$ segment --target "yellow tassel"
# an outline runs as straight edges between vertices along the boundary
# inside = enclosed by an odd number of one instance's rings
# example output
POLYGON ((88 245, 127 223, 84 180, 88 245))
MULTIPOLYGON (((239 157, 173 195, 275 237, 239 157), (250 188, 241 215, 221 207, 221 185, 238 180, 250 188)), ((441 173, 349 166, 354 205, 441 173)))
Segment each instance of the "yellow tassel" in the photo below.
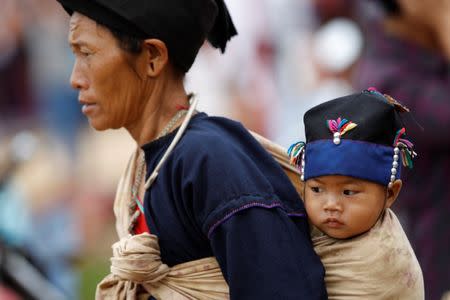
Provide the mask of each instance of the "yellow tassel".
POLYGON ((347 132, 351 130, 357 126, 358 125, 354 123, 350 123, 352 124, 347 125, 343 131, 341 132, 341 136, 343 135, 347 132))

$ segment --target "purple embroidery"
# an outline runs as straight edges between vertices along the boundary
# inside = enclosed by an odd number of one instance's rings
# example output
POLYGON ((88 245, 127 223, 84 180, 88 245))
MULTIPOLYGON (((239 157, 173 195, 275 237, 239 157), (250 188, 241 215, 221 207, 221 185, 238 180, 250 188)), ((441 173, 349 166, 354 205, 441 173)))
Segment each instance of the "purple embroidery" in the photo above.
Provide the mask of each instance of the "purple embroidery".
POLYGON ((306 217, 306 214, 304 213, 298 213, 300 212, 296 213, 295 212, 293 213, 288 213, 287 215, 290 217, 306 217))
POLYGON ((245 205, 241 207, 235 209, 230 212, 221 219, 211 226, 208 232, 208 239, 212 233, 219 225, 223 223, 230 218, 235 214, 246 209, 253 207, 257 207, 268 208, 268 209, 276 207, 282 207, 281 203, 277 203, 267 204, 255 202, 253 202, 245 205))

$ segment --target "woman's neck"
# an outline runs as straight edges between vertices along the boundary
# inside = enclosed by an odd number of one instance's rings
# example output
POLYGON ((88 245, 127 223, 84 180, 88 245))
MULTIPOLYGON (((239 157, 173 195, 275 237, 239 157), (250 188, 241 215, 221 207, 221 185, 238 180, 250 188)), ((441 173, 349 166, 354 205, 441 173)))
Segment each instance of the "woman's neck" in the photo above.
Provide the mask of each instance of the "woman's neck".
MULTIPOLYGON (((165 81, 158 81, 150 87, 148 93, 146 93, 144 106, 139 119, 134 126, 127 129, 133 138, 137 143, 140 146, 155 140, 174 116, 179 111, 180 107, 187 107, 189 104, 188 97, 184 89, 182 78, 181 80, 165 81)), ((172 128, 176 128, 182 120, 179 120, 172 128)))

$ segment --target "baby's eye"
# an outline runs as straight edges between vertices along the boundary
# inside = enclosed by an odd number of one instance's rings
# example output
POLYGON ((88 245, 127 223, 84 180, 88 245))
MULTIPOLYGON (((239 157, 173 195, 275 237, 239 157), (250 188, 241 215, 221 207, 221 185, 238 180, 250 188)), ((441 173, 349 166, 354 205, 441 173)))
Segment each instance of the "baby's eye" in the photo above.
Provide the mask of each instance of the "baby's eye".
POLYGON ((343 194, 349 196, 357 194, 357 191, 351 190, 345 190, 344 189, 343 194))
POLYGON ((318 187, 311 187, 311 189, 314 193, 318 193, 322 192, 322 188, 318 187))

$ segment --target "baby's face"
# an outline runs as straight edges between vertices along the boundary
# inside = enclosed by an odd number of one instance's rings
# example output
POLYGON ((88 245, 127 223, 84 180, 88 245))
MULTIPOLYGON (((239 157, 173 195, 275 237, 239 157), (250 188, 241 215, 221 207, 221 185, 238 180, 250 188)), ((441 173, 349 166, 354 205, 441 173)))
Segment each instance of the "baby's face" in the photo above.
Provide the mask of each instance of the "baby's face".
POLYGON ((305 184, 305 191, 304 200, 309 219, 316 227, 329 236, 340 239, 348 238, 362 233, 370 229, 376 222, 381 213, 385 207, 386 188, 379 184, 347 176, 333 175, 323 176, 307 180, 305 184))

